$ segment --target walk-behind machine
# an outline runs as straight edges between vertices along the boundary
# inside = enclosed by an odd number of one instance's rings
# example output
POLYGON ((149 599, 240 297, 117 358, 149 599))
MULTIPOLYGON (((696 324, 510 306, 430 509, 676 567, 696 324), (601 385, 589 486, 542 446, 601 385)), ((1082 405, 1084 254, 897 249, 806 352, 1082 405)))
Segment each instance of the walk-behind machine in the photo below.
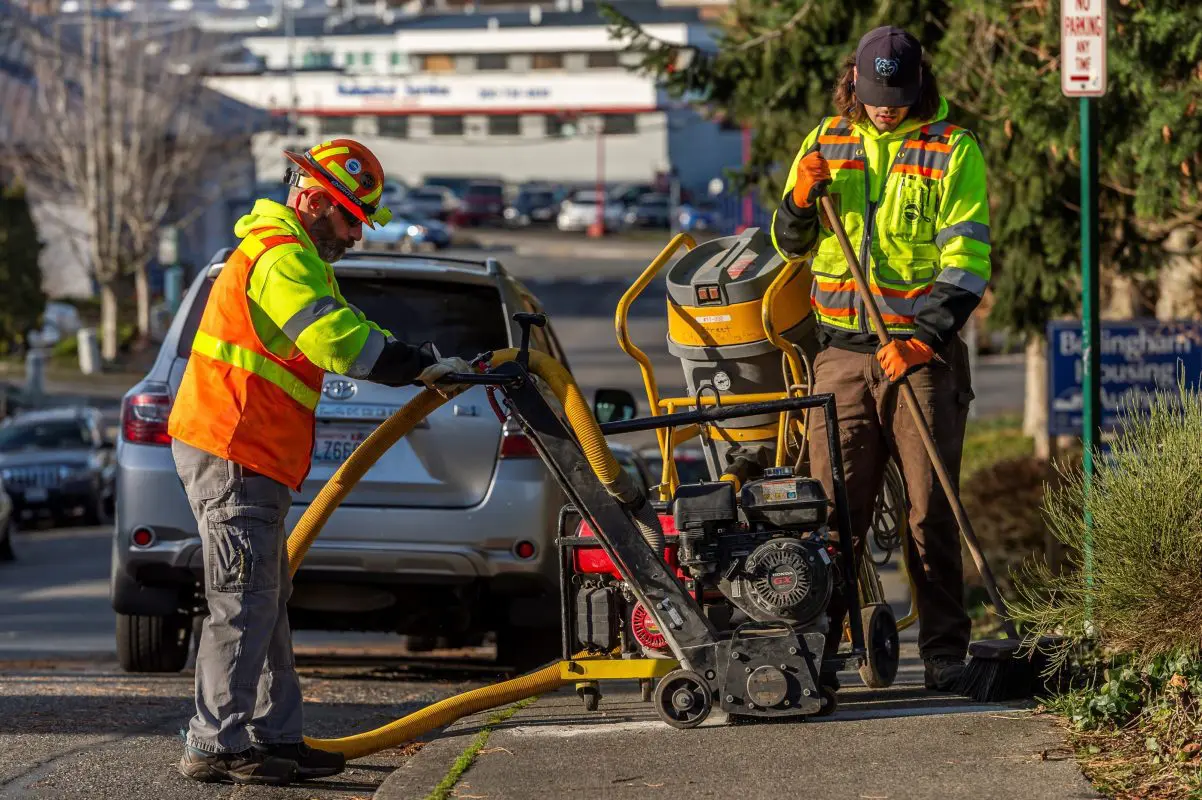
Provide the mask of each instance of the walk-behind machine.
MULTIPOLYGON (((521 427, 568 498, 559 526, 564 659, 525 676, 443 700, 376 731, 310 744, 358 757, 402 742, 468 714, 572 684, 593 709, 606 679, 640 680, 661 719, 675 728, 699 726, 715 706, 733 717, 774 718, 829 714, 837 707, 833 682, 822 677, 856 668, 871 686, 891 684, 898 664, 897 629, 870 558, 853 559, 851 537, 832 537, 830 529, 850 530, 834 397, 808 394, 813 327, 804 265, 779 259, 760 230, 696 246, 688 236, 677 236, 625 294, 617 312, 618 342, 641 366, 652 414, 644 418, 614 402, 599 421, 564 368, 545 353, 529 349, 530 328, 547 322, 541 314, 516 314, 523 333, 520 348, 482 355, 474 364, 477 372, 447 376, 447 392, 424 391, 380 426, 337 471, 292 530, 287 544, 293 572, 335 508, 376 459, 463 385, 486 385, 497 416, 521 427), (684 364, 688 396, 660 398, 649 359, 630 342, 625 319, 630 306, 683 245, 689 249, 668 272, 670 345, 684 364), (604 437, 653 430, 659 440, 665 473, 653 497, 647 497, 613 457, 604 437), (811 414, 824 414, 834 497, 805 472, 806 425, 811 414), (677 445, 698 437, 706 450, 711 480, 680 485, 671 456, 677 445), (842 647, 823 656, 833 592, 843 591, 850 609, 842 647)), ((900 524, 902 499, 896 496, 882 505, 900 524)))

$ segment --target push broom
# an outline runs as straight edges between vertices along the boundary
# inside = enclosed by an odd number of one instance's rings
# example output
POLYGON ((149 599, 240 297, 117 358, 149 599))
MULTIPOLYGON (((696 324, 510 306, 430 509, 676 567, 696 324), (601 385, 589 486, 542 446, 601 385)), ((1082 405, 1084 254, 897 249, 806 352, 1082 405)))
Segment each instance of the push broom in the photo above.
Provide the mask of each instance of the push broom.
MULTIPOLYGON (((1026 698, 1034 694, 1039 676, 1035 659, 1019 657, 1021 640, 1006 607, 991 569, 984 557, 957 490, 939 453, 928 423, 907 378, 903 377, 898 383, 902 399, 909 409, 924 446, 954 513, 959 529, 970 552, 1006 634, 1006 639, 973 642, 969 648, 970 658, 956 691, 978 701, 987 702, 1026 698)), ((875 328, 881 347, 887 345, 891 340, 862 268, 828 194, 824 193, 819 198, 819 203, 843 252, 856 283, 857 291, 875 328)))

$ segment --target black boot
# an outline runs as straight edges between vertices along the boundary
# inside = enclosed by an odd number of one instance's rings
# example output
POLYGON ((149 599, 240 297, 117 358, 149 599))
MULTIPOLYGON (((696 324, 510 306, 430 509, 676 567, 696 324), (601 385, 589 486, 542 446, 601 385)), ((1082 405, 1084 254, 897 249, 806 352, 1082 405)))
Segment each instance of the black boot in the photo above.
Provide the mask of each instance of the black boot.
POLYGON ((963 660, 948 656, 935 656, 929 659, 924 660, 924 679, 925 687, 929 690, 948 692, 954 691, 960 680, 965 668, 963 660))
POLYGON ((248 749, 238 753, 210 753, 188 746, 178 765, 179 773, 199 782, 214 782, 225 780, 240 784, 248 784, 282 786, 287 785, 296 777, 297 765, 294 761, 269 757, 253 749, 248 749))
POLYGON ((302 780, 329 777, 344 772, 346 760, 342 754, 313 748, 303 743, 270 745, 254 744, 256 751, 271 757, 293 761, 297 766, 297 777, 302 780))

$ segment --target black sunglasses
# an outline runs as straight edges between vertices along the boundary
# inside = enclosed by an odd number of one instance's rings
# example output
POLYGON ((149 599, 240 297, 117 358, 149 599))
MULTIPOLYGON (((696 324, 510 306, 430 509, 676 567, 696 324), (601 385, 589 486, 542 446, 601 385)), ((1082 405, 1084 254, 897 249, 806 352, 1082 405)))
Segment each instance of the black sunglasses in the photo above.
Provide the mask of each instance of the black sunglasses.
POLYGON ((340 204, 335 201, 332 201, 333 206, 341 213, 348 226, 353 227, 363 224, 361 220, 350 211, 340 204))

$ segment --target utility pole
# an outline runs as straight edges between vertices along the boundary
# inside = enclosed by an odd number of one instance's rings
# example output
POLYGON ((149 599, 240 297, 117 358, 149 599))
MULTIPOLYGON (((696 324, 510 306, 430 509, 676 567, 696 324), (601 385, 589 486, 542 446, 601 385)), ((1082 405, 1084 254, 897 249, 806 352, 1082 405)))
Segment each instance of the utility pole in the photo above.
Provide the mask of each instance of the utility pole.
POLYGON ((607 201, 604 185, 605 159, 604 124, 604 117, 598 114, 595 118, 596 125, 597 161, 596 187, 597 207, 595 222, 588 228, 587 235, 594 238, 601 238, 605 232, 605 219, 604 215, 607 201))

